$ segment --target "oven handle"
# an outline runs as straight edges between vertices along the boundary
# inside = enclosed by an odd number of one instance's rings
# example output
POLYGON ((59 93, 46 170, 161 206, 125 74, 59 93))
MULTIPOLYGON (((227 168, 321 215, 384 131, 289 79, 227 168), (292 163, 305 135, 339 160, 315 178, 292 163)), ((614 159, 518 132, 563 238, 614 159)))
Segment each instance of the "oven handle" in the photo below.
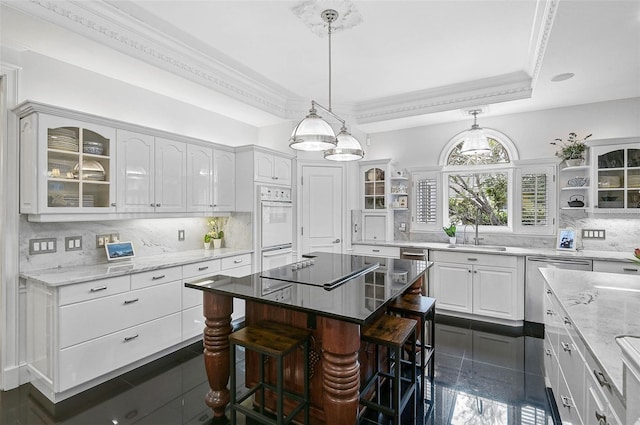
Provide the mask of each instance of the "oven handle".
POLYGON ((282 201, 261 201, 263 207, 279 207, 292 208, 292 201, 288 201, 284 200, 282 201))
POLYGON ((265 257, 269 257, 293 253, 292 248, 287 248, 285 249, 278 249, 270 251, 263 251, 262 256, 265 257))

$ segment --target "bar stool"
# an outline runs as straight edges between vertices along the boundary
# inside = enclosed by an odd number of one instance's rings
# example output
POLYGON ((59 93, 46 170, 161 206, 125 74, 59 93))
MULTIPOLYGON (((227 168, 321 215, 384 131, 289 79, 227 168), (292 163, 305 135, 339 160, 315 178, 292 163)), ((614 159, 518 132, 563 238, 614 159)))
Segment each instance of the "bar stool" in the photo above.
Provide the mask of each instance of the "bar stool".
POLYGON ((304 409, 304 424, 309 423, 309 341, 311 333, 307 330, 269 321, 265 321, 249 325, 229 335, 231 368, 230 373, 230 424, 236 424, 236 415, 238 411, 262 424, 281 425, 290 423, 299 412, 304 409), (238 398, 236 392, 235 350, 237 345, 260 354, 259 369, 259 382, 252 388, 238 398), (304 385, 303 394, 294 393, 284 389, 284 358, 300 346, 304 349, 304 385), (265 412, 264 405, 265 388, 276 393, 277 403, 276 419, 271 415, 265 412), (276 359, 276 385, 267 383, 265 379, 265 355, 276 359), (240 404, 259 390, 261 397, 261 404, 258 411, 240 404), (290 399, 294 400, 298 403, 288 415, 284 416, 284 396, 290 399))
POLYGON ((431 384, 431 396, 428 401, 429 407, 424 416, 428 416, 433 408, 433 384, 435 373, 434 345, 435 337, 435 307, 436 299, 420 295, 408 294, 404 294, 393 301, 388 307, 388 311, 400 315, 401 317, 414 318, 419 322, 418 332, 419 330, 417 345, 421 352, 421 361, 420 365, 421 373, 420 381, 422 394, 422 400, 425 401, 425 370, 427 365, 429 365, 429 376, 431 384), (427 330, 427 322, 431 323, 427 330))
POLYGON ((361 341, 375 345, 375 370, 373 374, 361 388, 360 395, 360 404, 393 418, 393 423, 397 425, 401 423, 401 415, 408 402, 412 401, 414 409, 413 416, 415 422, 417 409, 416 396, 416 324, 415 320, 389 315, 383 315, 370 325, 363 328, 361 335, 361 341), (386 380, 391 394, 389 403, 383 404, 382 395, 382 387, 386 380), (380 363, 380 347, 387 347, 388 370, 380 363), (404 348, 407 343, 414 349, 410 351, 408 360, 402 360, 404 348), (374 384, 376 385, 375 401, 370 400, 365 397, 370 391, 374 384), (402 377, 402 364, 408 365, 409 377, 402 377))

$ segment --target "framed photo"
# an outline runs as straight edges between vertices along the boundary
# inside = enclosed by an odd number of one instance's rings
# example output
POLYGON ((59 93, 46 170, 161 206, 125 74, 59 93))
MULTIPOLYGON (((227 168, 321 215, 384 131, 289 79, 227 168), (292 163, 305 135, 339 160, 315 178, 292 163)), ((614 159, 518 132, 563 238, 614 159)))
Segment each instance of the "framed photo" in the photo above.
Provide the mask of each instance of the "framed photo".
POLYGON ((556 250, 571 250, 576 251, 576 233, 574 229, 559 229, 557 239, 556 250))
POLYGON ((407 208, 408 206, 408 196, 400 196, 398 197, 399 207, 402 208, 407 208))

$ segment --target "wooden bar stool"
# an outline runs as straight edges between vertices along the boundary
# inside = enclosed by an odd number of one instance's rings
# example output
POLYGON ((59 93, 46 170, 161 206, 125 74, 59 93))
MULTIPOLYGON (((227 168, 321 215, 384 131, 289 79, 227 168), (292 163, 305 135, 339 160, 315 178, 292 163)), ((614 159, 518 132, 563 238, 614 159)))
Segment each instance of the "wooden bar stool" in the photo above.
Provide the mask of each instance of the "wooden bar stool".
POLYGON ((435 366, 434 352, 435 332, 435 307, 436 299, 420 295, 410 294, 404 294, 393 301, 388 307, 388 311, 407 318, 414 318, 419 322, 417 348, 420 349, 421 361, 420 366, 421 372, 420 382, 423 402, 428 401, 428 409, 425 413, 425 417, 429 415, 433 406, 433 389, 435 366), (428 364, 429 368, 429 374, 431 389, 429 400, 425 399, 425 370, 428 364), (427 321, 431 325, 427 329, 427 321))
POLYGON ((237 411, 262 424, 281 425, 290 423, 299 412, 304 409, 304 424, 309 423, 309 341, 311 333, 307 330, 269 321, 265 321, 247 326, 229 335, 230 347, 230 386, 231 390, 230 405, 230 424, 235 425, 237 411), (259 382, 252 388, 238 398, 236 392, 235 352, 236 346, 241 346, 260 354, 259 369, 259 382), (294 393, 284 389, 284 358, 302 345, 304 352, 304 385, 303 394, 294 393), (276 420, 264 410, 265 388, 275 392, 277 399, 276 420), (276 359, 276 385, 267 383, 265 379, 265 355, 276 359), (261 403, 258 411, 241 404, 244 400, 259 391, 261 403), (298 403, 288 415, 284 417, 284 397, 294 400, 298 403))
POLYGON ((361 335, 361 341, 368 343, 375 344, 375 359, 376 369, 373 374, 361 388, 360 395, 360 404, 393 418, 393 423, 397 425, 401 423, 401 415, 407 404, 412 401, 414 409, 413 416, 415 422, 417 409, 416 390, 416 324, 415 320, 389 315, 383 315, 370 325, 363 328, 361 335), (386 347, 388 367, 384 367, 380 362, 380 347, 386 347), (383 404, 382 393, 383 384, 389 385, 390 400, 383 404), (410 344, 412 349, 409 354, 409 360, 402 360, 405 344, 410 344), (374 384, 376 385, 375 402, 366 398, 374 384), (402 377, 402 364, 408 365, 409 377, 402 377))

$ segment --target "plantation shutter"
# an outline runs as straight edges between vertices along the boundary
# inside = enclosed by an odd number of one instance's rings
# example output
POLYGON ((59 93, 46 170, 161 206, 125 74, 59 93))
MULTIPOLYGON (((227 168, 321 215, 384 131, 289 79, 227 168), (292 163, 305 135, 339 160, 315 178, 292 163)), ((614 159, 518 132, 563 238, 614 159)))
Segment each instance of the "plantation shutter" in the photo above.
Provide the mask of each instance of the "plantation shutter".
POLYGON ((418 174, 414 176, 414 200, 413 223, 415 229, 424 229, 435 226, 437 222, 437 179, 435 175, 418 174))
POLYGON ((546 173, 523 173, 521 179, 521 226, 547 226, 549 221, 549 190, 548 177, 546 173))

